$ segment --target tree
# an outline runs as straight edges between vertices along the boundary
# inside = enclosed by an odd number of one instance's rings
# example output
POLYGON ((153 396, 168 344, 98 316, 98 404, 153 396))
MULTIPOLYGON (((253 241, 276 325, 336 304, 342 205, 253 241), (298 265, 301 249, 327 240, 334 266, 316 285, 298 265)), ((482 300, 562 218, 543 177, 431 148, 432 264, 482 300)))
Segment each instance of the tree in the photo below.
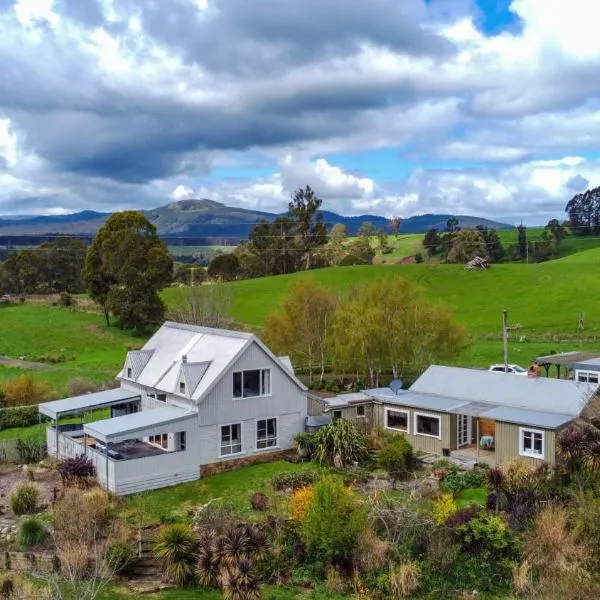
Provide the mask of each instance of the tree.
POLYGON ((295 224, 296 244, 300 251, 304 255, 305 263, 305 269, 310 269, 310 262, 311 252, 316 248, 323 245, 327 242, 327 229, 325 224, 322 219, 322 215, 319 211, 322 201, 308 185, 304 188, 300 188, 294 192, 288 205, 288 216, 295 224))
POLYGON ((391 253, 392 249, 388 243, 388 236, 385 230, 381 229, 376 232, 379 252, 382 254, 386 254, 391 253))
POLYGON ((302 279, 294 282, 278 310, 267 317, 264 330, 265 342, 276 352, 282 354, 289 354, 297 362, 308 369, 310 383, 312 383, 313 369, 319 364, 321 380, 323 378, 326 360, 326 336, 332 320, 336 305, 336 299, 327 291, 309 279, 302 279))
POLYGON ((567 204, 565 208, 571 224, 571 230, 574 235, 589 235, 597 232, 600 228, 600 186, 582 193, 576 194, 567 204))
POLYGON ((402 221, 402 218, 398 216, 393 216, 390 220, 390 228, 392 232, 392 233, 396 238, 398 237, 400 233, 400 229, 402 221))
POLYGON ((549 231, 553 237, 557 248, 561 243, 566 234, 564 226, 556 219, 551 219, 547 224, 545 229, 549 231))
POLYGON ((404 371, 417 371, 436 361, 441 361, 454 357, 466 346, 466 331, 452 321, 452 314, 448 309, 427 302, 409 281, 401 278, 386 280, 377 280, 363 284, 341 301, 334 315, 329 341, 329 346, 337 372, 367 375, 370 386, 378 386, 380 373, 392 373, 397 377, 404 371))
POLYGON ((208 275, 212 280, 231 281, 237 278, 240 272, 240 263, 236 254, 232 253, 216 255, 208 266, 208 275))
POLYGON ((187 287, 184 291, 183 297, 175 308, 168 314, 168 318, 176 322, 219 328, 227 327, 228 317, 232 294, 230 287, 220 282, 216 282, 209 285, 187 287))
POLYGON ((342 260, 344 253, 344 248, 347 238, 347 230, 345 224, 338 223, 332 226, 330 237, 329 246, 331 257, 330 262, 334 265, 338 265, 342 260))
POLYGON ((188 285, 199 285, 206 279, 207 273, 205 269, 197 264, 177 264, 174 271, 173 281, 188 285))
POLYGON ((384 445, 379 451, 377 457, 378 462, 387 472, 395 487, 396 481, 403 478, 407 475, 412 464, 413 456, 413 450, 411 445, 404 435, 393 435, 384 445))
POLYGON ((526 227, 521 224, 518 227, 518 238, 517 245, 518 255, 521 260, 526 260, 528 252, 526 227))
POLYGON ((364 237, 368 238, 376 234, 376 229, 373 223, 369 221, 364 221, 360 226, 358 230, 358 236, 364 237))
POLYGON ((108 325, 111 313, 119 318, 121 327, 131 327, 138 329, 152 323, 158 323, 164 318, 164 304, 157 293, 172 280, 173 262, 166 246, 156 233, 156 228, 140 213, 133 211, 124 211, 112 215, 100 229, 88 250, 86 258, 84 275, 89 294, 102 308, 108 325))
POLYGON ((375 256, 375 252, 371 245, 370 239, 367 237, 360 237, 347 246, 347 252, 340 264, 345 266, 361 264, 371 264, 375 256))
POLYGON ((471 260, 477 256, 487 259, 488 257, 485 239, 480 231, 471 229, 464 229, 455 234, 452 246, 447 257, 447 262, 452 263, 465 263, 471 260))
POLYGON ((557 248, 555 239, 548 229, 545 229, 542 233, 539 238, 534 241, 531 247, 534 260, 537 262, 542 262, 555 256, 557 252, 557 248))
POLYGON ((482 225, 478 225, 475 229, 481 232, 485 243, 487 256, 489 260, 495 263, 501 262, 504 256, 504 250, 500 238, 494 229, 490 229, 482 225))
POLYGON ((451 217, 447 220, 446 227, 446 232, 449 233, 454 233, 459 231, 460 230, 459 223, 458 219, 455 217, 451 217))
POLYGON ((432 256, 437 253, 440 247, 441 243, 439 235, 437 229, 432 227, 425 233, 422 244, 424 248, 427 252, 428 256, 432 256))

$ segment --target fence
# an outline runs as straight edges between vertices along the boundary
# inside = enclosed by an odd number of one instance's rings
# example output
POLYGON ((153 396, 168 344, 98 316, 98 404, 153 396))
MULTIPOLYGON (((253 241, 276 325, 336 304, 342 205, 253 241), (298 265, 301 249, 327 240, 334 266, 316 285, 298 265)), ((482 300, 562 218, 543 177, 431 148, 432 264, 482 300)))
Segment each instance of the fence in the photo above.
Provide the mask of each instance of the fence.
POLYGON ((17 450, 17 444, 18 440, 16 439, 10 439, 0 440, 0 463, 4 462, 11 463, 19 463, 20 458, 19 454, 17 450))

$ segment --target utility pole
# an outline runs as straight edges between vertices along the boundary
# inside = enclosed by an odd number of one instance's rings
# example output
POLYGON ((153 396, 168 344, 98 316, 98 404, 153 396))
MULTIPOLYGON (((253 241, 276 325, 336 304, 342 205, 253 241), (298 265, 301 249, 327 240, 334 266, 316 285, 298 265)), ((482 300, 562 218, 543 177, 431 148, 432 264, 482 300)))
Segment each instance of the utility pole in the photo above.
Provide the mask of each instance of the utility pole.
POLYGON ((504 361, 504 367, 505 373, 508 373, 508 321, 507 312, 505 309, 503 312, 503 318, 502 322, 503 328, 503 339, 504 361))

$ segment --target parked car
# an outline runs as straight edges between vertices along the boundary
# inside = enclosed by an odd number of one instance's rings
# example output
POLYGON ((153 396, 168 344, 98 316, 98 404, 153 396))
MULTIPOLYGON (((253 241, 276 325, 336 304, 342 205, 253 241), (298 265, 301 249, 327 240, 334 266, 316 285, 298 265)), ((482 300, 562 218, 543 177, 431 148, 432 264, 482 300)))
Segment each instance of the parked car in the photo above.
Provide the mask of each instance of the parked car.
MULTIPOLYGON (((515 364, 508 364, 508 373, 514 374, 516 375, 527 376, 528 373, 527 370, 520 366, 515 364)), ((490 366, 489 371, 493 372, 497 372, 504 373, 505 371, 505 364, 495 364, 490 366)))

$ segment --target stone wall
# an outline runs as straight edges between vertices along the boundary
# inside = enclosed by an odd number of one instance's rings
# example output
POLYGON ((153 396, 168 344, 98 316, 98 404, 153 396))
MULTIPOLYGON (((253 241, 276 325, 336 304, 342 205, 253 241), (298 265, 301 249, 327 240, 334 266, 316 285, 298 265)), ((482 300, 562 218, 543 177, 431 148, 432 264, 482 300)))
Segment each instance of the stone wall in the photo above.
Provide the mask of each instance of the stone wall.
POLYGON ((256 454, 213 463, 200 466, 200 473, 201 477, 212 475, 237 469, 254 464, 265 463, 280 459, 292 459, 298 456, 296 449, 286 449, 270 452, 263 452, 256 454))
POLYGON ((46 573, 57 572, 60 567, 60 561, 56 555, 49 553, 19 552, 5 552, 1 564, 1 568, 8 572, 13 571, 17 572, 36 573, 46 573))

